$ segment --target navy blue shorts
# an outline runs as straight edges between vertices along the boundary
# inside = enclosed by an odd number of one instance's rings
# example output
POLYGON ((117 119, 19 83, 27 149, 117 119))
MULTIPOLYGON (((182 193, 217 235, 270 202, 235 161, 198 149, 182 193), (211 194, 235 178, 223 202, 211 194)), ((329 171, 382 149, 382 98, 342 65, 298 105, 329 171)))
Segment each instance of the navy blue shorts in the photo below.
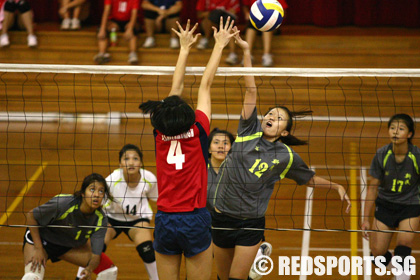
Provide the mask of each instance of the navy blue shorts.
POLYGON ((200 208, 190 212, 182 212, 170 213, 158 211, 155 218, 154 244, 153 242, 154 250, 161 254, 170 255, 178 255, 183 253, 187 257, 192 257, 204 251, 210 247, 211 243, 211 218, 210 214, 206 208, 200 208))
MULTIPOLYGON (((41 238, 43 247, 47 253, 48 257, 53 263, 56 262, 60 261, 59 257, 63 255, 72 249, 74 248, 68 247, 67 247, 55 244, 48 242, 41 238)), ((23 246, 24 247, 26 243, 33 245, 34 245, 34 243, 29 229, 27 227, 26 233, 25 231, 23 246)))

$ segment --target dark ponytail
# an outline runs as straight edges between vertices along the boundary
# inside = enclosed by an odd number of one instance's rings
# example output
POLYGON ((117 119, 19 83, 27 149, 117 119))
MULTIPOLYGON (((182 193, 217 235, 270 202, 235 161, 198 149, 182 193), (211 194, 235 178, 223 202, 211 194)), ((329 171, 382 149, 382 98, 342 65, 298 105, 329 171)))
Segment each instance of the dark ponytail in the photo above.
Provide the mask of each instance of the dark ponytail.
POLYGON ((194 123, 195 121, 195 113, 193 109, 182 99, 178 96, 174 95, 168 97, 161 101, 148 101, 140 104, 139 108, 145 113, 150 113, 151 123, 153 127, 163 134, 167 136, 175 136, 187 132, 194 123))

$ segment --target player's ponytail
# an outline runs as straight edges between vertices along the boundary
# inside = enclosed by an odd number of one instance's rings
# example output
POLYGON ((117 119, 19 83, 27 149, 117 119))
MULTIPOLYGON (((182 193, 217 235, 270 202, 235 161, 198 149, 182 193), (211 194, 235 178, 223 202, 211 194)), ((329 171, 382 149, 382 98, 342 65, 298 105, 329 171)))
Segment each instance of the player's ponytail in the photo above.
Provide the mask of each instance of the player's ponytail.
POLYGON ((146 113, 150 113, 151 123, 153 127, 163 134, 167 136, 175 136, 187 132, 194 123, 195 121, 195 113, 193 109, 182 99, 178 96, 174 95, 168 97, 161 101, 148 101, 140 104, 139 109, 146 113))

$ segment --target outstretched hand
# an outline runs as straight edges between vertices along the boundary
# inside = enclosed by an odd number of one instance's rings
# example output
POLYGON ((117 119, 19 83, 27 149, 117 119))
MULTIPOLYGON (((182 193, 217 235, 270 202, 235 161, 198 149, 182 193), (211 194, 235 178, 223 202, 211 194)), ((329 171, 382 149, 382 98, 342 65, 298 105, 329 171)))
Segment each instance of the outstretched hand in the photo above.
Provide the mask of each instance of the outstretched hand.
POLYGON ((241 49, 245 50, 249 49, 249 45, 248 42, 247 42, 240 37, 240 32, 236 26, 234 27, 233 27, 232 31, 235 35, 234 37, 235 41, 235 45, 236 43, 241 49))
POLYGON ((179 32, 173 28, 172 29, 173 32, 179 37, 181 50, 182 49, 189 49, 191 48, 193 44, 197 42, 198 38, 201 34, 199 33, 195 35, 194 34, 194 33, 198 26, 197 22, 190 30, 190 20, 188 20, 187 23, 185 31, 177 20, 176 24, 178 25, 179 32))
POLYGON ((214 36, 216 43, 216 44, 220 44, 223 48, 228 44, 232 37, 236 36, 240 31, 236 29, 236 31, 233 31, 234 22, 235 21, 228 17, 225 24, 223 24, 223 17, 220 17, 220 26, 218 31, 215 27, 212 27, 214 31, 214 36))

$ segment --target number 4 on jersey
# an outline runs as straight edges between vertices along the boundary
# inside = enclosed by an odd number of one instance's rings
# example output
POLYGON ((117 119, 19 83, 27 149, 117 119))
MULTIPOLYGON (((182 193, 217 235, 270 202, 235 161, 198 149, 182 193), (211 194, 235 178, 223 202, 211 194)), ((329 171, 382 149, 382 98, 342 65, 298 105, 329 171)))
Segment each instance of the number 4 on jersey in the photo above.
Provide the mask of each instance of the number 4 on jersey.
POLYGON ((185 156, 186 155, 182 154, 181 143, 178 141, 171 141, 171 145, 167 156, 167 163, 170 164, 175 164, 176 171, 177 170, 179 170, 183 168, 183 164, 185 161, 185 156))

